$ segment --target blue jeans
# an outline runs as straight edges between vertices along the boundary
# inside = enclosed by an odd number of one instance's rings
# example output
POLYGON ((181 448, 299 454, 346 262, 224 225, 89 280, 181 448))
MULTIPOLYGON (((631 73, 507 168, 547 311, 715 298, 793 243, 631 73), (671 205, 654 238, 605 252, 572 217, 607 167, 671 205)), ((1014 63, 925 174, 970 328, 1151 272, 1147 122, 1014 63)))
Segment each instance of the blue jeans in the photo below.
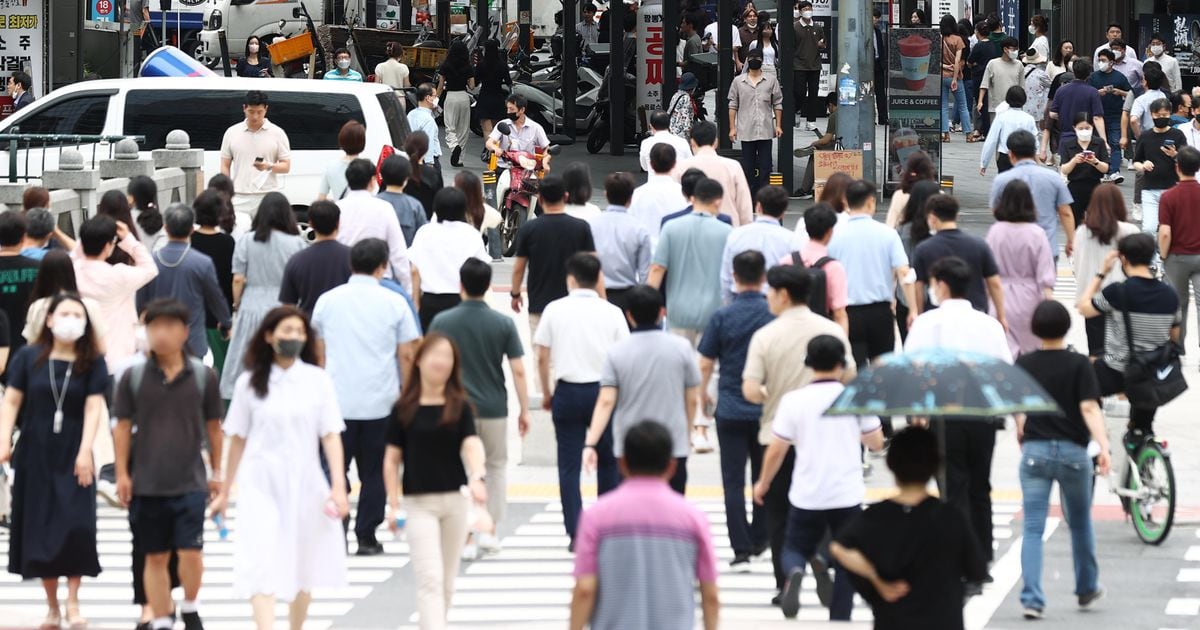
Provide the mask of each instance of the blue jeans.
MULTIPOLYGON (((566 532, 573 542, 582 505, 580 482, 582 463, 582 452, 599 390, 599 382, 581 384, 559 381, 553 394, 552 415, 557 445, 557 463, 563 516, 566 532)), ((597 476, 598 491, 601 495, 613 489, 620 483, 612 443, 612 426, 610 422, 596 448, 598 459, 597 476)))
POLYGON ((1043 556, 1043 535, 1053 482, 1058 481, 1064 516, 1070 530, 1076 582, 1075 595, 1085 595, 1097 591, 1099 573, 1095 550, 1095 541, 1090 512, 1092 493, 1092 462, 1084 447, 1072 442, 1057 440, 1030 440, 1023 445, 1020 469, 1020 481, 1023 495, 1024 527, 1021 557, 1024 584, 1019 598, 1023 606, 1039 609, 1045 608, 1045 597, 1041 583, 1043 556))
POLYGON ((754 421, 723 420, 717 417, 716 428, 720 449, 720 461, 725 503, 725 511, 730 542, 735 555, 751 553, 754 548, 765 545, 768 539, 764 506, 754 505, 751 523, 747 522, 745 494, 747 460, 750 464, 751 479, 757 480, 760 474, 764 450, 758 441, 759 423, 754 421))
POLYGON ((1110 152, 1108 175, 1114 176, 1120 172, 1123 155, 1123 151, 1120 147, 1120 118, 1112 120, 1105 118, 1105 125, 1106 137, 1110 152))
MULTIPOLYGON (((808 510, 790 506, 782 555, 782 567, 785 575, 790 576, 795 569, 803 569, 816 552, 827 531, 835 538, 843 526, 862 511, 860 506, 822 510, 808 510)), ((833 593, 830 609, 830 620, 850 620, 853 603, 854 589, 846 572, 834 562, 835 575, 833 593)), ((790 470, 781 470, 779 474, 790 474, 790 470)))
POLYGON ((952 77, 942 77, 942 133, 948 133, 951 116, 951 106, 961 122, 964 133, 971 133, 973 128, 969 111, 967 107, 965 87, 960 79, 956 90, 951 90, 952 77), (951 94, 953 94, 953 105, 951 105, 951 94))
POLYGON ((976 82, 969 79, 963 81, 966 91, 966 97, 969 115, 968 117, 974 124, 977 114, 976 105, 978 101, 978 86, 976 82))

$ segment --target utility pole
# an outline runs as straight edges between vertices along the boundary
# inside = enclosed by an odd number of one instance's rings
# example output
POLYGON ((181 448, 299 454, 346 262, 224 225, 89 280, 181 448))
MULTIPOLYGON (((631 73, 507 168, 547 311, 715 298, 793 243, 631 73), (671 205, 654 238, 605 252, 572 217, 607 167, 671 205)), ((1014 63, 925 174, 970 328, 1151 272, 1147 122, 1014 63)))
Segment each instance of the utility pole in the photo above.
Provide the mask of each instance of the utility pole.
POLYGON ((783 94, 782 109, 784 114, 782 123, 783 135, 777 140, 778 154, 776 160, 776 170, 782 174, 784 187, 790 196, 795 189, 794 174, 794 134, 793 121, 800 119, 799 114, 802 110, 804 104, 795 102, 794 91, 795 80, 794 69, 794 57, 796 45, 795 21, 784 3, 779 2, 780 15, 777 21, 776 33, 781 45, 781 53, 777 59, 777 77, 783 94))
POLYGON ((843 149, 863 151, 863 177, 871 182, 877 179, 875 168, 875 91, 885 87, 874 85, 874 60, 872 50, 873 26, 871 0, 841 0, 839 7, 838 32, 838 54, 835 60, 837 65, 830 69, 835 73, 835 89, 838 94, 838 119, 837 136, 842 139, 843 149))
POLYGON ((578 57, 577 26, 576 14, 580 4, 575 0, 567 0, 563 5, 562 15, 563 25, 562 82, 562 112, 563 127, 558 131, 573 142, 576 137, 576 122, 577 73, 578 57))

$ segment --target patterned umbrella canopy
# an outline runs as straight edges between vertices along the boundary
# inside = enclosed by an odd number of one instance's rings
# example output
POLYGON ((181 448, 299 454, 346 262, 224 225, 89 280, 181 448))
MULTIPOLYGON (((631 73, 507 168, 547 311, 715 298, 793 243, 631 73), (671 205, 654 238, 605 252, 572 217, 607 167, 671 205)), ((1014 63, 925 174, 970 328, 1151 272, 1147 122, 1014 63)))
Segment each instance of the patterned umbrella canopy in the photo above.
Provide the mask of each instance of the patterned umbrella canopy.
POLYGON ((883 356, 872 366, 864 370, 850 383, 828 411, 826 415, 893 415, 989 418, 1022 412, 1055 412, 1059 409, 1053 398, 1022 369, 986 355, 943 349, 929 349, 908 353, 894 353, 883 356))

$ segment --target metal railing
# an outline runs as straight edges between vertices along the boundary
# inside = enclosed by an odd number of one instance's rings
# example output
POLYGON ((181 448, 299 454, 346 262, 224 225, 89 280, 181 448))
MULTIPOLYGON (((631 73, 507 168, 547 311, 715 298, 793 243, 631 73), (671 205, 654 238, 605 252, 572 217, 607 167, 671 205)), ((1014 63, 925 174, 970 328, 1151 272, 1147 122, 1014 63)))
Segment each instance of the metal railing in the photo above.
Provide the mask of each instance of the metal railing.
POLYGON ((80 149, 84 145, 91 145, 91 153, 90 168, 96 168, 98 159, 112 159, 116 142, 125 139, 132 139, 141 144, 145 142, 145 135, 84 135, 7 133, 0 135, 0 147, 7 143, 8 159, 7 181, 13 183, 37 179, 40 175, 29 175, 30 151, 36 148, 41 148, 41 167, 39 174, 46 170, 46 156, 49 150, 57 149, 60 160, 63 149, 72 148, 80 149), (25 150, 23 171, 19 172, 19 152, 25 150), (107 158, 97 152, 101 146, 107 147, 107 158))

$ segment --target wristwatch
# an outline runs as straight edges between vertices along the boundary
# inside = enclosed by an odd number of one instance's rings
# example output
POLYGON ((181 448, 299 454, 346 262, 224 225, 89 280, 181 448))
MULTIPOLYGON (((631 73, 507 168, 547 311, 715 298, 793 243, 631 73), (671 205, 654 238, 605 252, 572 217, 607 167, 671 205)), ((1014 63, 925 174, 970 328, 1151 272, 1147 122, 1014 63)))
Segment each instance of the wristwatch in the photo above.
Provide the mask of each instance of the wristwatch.
POLYGON ((520 298, 523 294, 519 291, 510 291, 510 296, 515 299, 516 298, 520 298))
POLYGON ((1102 272, 1099 272, 1095 274, 1096 279, 1097 278, 1103 280, 1107 278, 1107 274, 1106 274, 1102 272))

